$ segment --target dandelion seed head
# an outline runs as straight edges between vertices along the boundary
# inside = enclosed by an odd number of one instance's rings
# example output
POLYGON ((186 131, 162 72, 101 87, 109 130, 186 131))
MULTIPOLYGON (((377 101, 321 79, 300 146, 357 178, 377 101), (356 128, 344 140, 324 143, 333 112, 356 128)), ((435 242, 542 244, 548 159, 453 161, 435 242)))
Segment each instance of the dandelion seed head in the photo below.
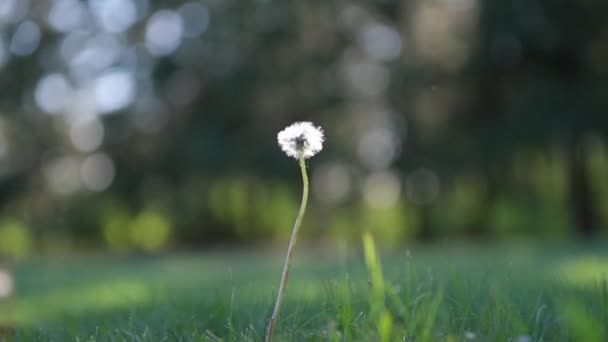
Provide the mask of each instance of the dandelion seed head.
POLYGON ((278 133, 277 138, 279 144, 282 150, 289 156, 298 159, 301 155, 306 159, 310 158, 322 150, 323 146, 324 138, 323 130, 319 127, 315 127, 311 122, 296 122, 278 133))

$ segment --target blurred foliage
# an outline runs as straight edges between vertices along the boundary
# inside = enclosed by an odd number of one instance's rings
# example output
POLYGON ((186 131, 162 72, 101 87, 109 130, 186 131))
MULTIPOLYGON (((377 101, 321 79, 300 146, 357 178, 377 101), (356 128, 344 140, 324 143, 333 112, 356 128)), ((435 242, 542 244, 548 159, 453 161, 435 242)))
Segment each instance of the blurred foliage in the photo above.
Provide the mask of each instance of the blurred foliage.
POLYGON ((7 219, 0 224, 0 253, 16 258, 21 258, 27 255, 31 249, 32 239, 30 231, 23 224, 16 220, 7 219))
POLYGON ((470 0, 316 2, 183 0, 170 2, 149 0, 52 0, 36 1, 4 0, 0 2, 0 196, 1 203, 0 253, 17 257, 38 249, 61 250, 103 245, 114 250, 158 251, 164 248, 287 237, 299 200, 298 167, 278 150, 275 133, 294 120, 311 120, 325 128, 327 141, 324 152, 310 161, 313 200, 303 233, 313 239, 340 237, 357 239, 364 230, 373 230, 378 239, 396 244, 407 240, 443 237, 590 236, 605 234, 608 223, 608 125, 606 88, 608 72, 608 4, 600 1, 492 1, 470 0))

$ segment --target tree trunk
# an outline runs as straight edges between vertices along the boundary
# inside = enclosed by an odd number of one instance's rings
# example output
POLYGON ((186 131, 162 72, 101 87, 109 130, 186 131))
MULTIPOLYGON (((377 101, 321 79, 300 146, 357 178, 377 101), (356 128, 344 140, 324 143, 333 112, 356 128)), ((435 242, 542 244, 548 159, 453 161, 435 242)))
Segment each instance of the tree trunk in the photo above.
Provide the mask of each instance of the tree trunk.
POLYGON ((423 204, 419 206, 419 215, 420 220, 419 225, 420 223, 419 230, 417 236, 417 241, 425 242, 432 241, 435 236, 431 222, 431 215, 430 211, 429 204, 423 204))
POLYGON ((492 233, 491 227, 493 222, 492 218, 493 210, 499 190, 499 181, 502 175, 490 166, 485 166, 482 170, 486 178, 485 181, 485 188, 481 195, 483 199, 480 207, 472 222, 466 231, 468 235, 475 239, 478 238, 488 238, 492 233))
POLYGON ((575 140, 569 145, 569 175, 570 183, 569 185, 571 206, 573 215, 575 232, 580 236, 586 238, 590 238, 596 233, 597 227, 597 222, 594 210, 594 203, 587 166, 586 149, 580 138, 575 140))

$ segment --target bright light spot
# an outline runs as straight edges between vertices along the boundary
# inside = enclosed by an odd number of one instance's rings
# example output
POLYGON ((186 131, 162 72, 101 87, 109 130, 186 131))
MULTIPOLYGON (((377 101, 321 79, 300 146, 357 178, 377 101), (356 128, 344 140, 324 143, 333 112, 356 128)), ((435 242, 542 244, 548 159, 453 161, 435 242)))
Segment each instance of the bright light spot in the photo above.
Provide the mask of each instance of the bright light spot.
POLYGON ((198 37, 207 30, 209 22, 209 12, 207 7, 199 3, 190 2, 192 3, 187 3, 181 6, 178 11, 182 19, 183 23, 183 35, 186 37, 198 37))
POLYGON ((80 165, 79 161, 72 157, 63 157, 54 160, 45 165, 44 170, 44 174, 46 182, 52 192, 62 195, 70 194, 75 192, 81 187, 79 173, 80 165))
POLYGON ((40 30, 37 24, 32 21, 27 20, 21 23, 17 28, 12 38, 9 49, 14 55, 19 56, 27 56, 33 53, 37 48, 40 42, 41 34, 40 30))
POLYGON ((399 33, 394 29, 386 25, 380 24, 369 24, 364 26, 359 35, 360 42, 369 56, 379 61, 390 61, 396 58, 401 54, 402 44, 399 33))
POLYGON ((102 191, 108 188, 111 184, 115 175, 115 167, 111 158, 106 153, 96 153, 91 155, 84 160, 80 171, 83 183, 88 190, 95 191, 102 191))
POLYGON ((386 127, 375 128, 365 132, 358 145, 358 154, 360 159, 364 165, 373 170, 379 170, 388 168, 395 159, 398 153, 398 149, 399 139, 392 130, 386 127))
POLYGON ((73 72, 79 76, 84 78, 88 78, 92 75, 104 70, 115 62, 120 56, 124 48, 123 42, 115 35, 102 33, 86 40, 81 36, 71 41, 72 46, 70 47, 73 57, 68 61, 73 72))
POLYGON ((385 91, 389 83, 389 75, 387 70, 383 67, 377 64, 368 62, 353 62, 347 64, 345 76, 353 90, 359 94, 365 96, 369 96, 371 97, 379 95, 385 91))
POLYGON ((99 148, 103 140, 104 134, 104 125, 96 118, 89 118, 76 121, 72 124, 70 131, 70 138, 74 146, 79 150, 85 152, 91 152, 99 148))
POLYGON ((123 109, 132 103, 135 93, 136 87, 134 78, 132 74, 123 70, 116 70, 107 73, 99 77, 95 83, 95 95, 97 107, 100 113, 105 113, 117 111, 123 109))
POLYGON ((159 56, 165 56, 171 54, 177 49, 181 42, 183 28, 182 17, 173 11, 165 10, 160 10, 153 14, 148 20, 145 33, 145 37, 146 47, 152 55, 159 56))
POLYGON ((34 95, 36 103, 40 109, 50 114, 55 114, 63 111, 70 102, 72 97, 72 89, 66 78, 62 74, 56 73, 51 74, 47 74, 40 79, 37 84, 34 95))
POLYGON ((6 270, 2 268, 0 268, 0 298, 5 298, 10 297, 12 293, 14 288, 13 279, 10 273, 6 270))
POLYGON ((428 204, 435 200, 439 194, 440 188, 439 177, 431 170, 423 168, 419 168, 411 173, 406 180, 406 193, 409 200, 417 204, 428 204))
POLYGON ((370 174, 365 180, 363 186, 363 198, 367 205, 373 208, 386 208, 395 205, 399 198, 401 193, 401 181, 396 173, 389 171, 383 171, 370 174))
POLYGON ((88 85, 74 90, 73 100, 71 102, 69 106, 66 110, 66 117, 71 123, 79 120, 95 118, 98 114, 97 103, 95 92, 94 85, 88 85))
POLYGON ((106 32, 119 33, 123 32, 130 28, 135 22, 137 18, 137 8, 132 0, 89 0, 89 6, 100 25, 106 32))
POLYGON ((333 163, 320 166, 314 173, 312 182, 316 196, 322 201, 330 203, 337 203, 346 199, 350 193, 351 189, 351 177, 347 168, 343 165, 339 163, 333 163))
POLYGON ((608 274, 608 258, 602 256, 589 254, 590 255, 584 255, 564 260, 553 266, 551 270, 551 274, 568 283, 574 285, 584 287, 592 286, 608 274))
POLYGON ((75 0, 55 0, 48 14, 47 20, 52 28, 59 32, 69 32, 79 27, 83 22, 87 13, 86 9, 81 1, 75 0))
POLYGON ((19 0, 0 0, 0 19, 5 20, 11 17, 14 13, 17 7, 17 1, 19 0))
POLYGON ((19 22, 27 13, 29 5, 29 0, 0 0, 0 22, 10 23, 19 22))

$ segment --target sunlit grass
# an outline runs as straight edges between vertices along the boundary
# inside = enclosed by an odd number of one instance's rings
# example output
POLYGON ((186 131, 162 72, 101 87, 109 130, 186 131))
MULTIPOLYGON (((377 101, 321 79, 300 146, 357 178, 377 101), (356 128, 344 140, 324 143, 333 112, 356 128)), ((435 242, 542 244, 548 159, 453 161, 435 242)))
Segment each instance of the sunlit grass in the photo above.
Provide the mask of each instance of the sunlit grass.
POLYGON ((591 286, 601 281, 608 278, 608 257, 603 257, 592 255, 582 255, 584 256, 575 257, 556 264, 554 272, 556 276, 565 281, 574 284, 582 286, 591 286))
MULTIPOLYGON (((277 328, 277 340, 346 341, 464 341, 468 338, 484 341, 541 341, 604 341, 608 335, 608 294, 605 275, 608 269, 608 250, 588 246, 546 246, 492 247, 437 245, 379 253, 373 241, 366 237, 365 249, 353 248, 347 256, 339 257, 325 249, 311 250, 302 249, 295 263, 285 301, 284 314, 277 328)), ((192 340, 257 341, 262 339, 280 275, 281 251, 271 252, 233 250, 224 252, 154 257, 84 257, 78 260, 30 261, 16 266, 17 292, 10 302, 0 303, 0 327, 13 326, 16 341, 105 340, 151 341, 164 340, 192 340)))

